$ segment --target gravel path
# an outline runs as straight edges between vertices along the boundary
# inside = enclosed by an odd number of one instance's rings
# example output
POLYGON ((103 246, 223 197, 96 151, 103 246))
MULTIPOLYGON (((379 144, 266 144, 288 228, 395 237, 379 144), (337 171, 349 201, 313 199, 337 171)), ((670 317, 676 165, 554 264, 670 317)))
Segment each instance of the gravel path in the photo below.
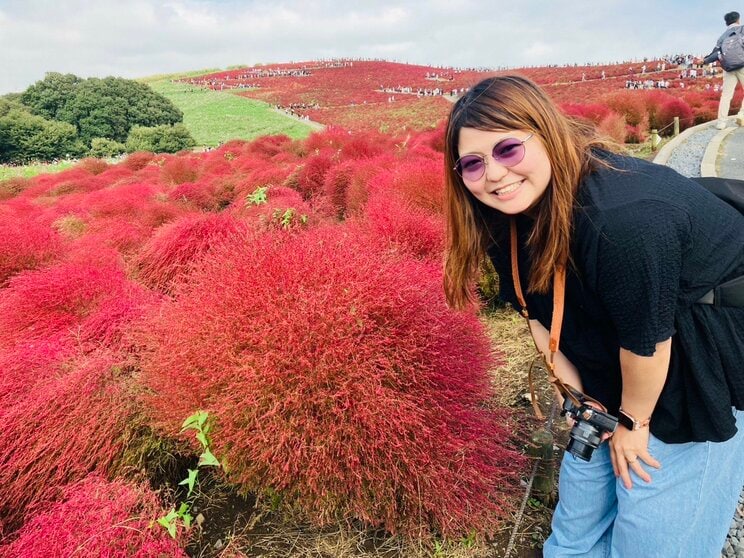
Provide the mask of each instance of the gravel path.
POLYGON ((706 148, 711 139, 719 132, 713 127, 708 127, 694 133, 683 143, 675 149, 668 161, 667 165, 683 175, 689 177, 700 177, 700 166, 706 148))
MULTIPOLYGON (((700 177, 700 165, 706 148, 710 140, 719 132, 713 126, 694 133, 685 142, 675 149, 666 165, 689 177, 700 177)), ((744 491, 742 491, 737 508, 729 532, 728 537, 721 554, 721 558, 744 558, 744 491)))

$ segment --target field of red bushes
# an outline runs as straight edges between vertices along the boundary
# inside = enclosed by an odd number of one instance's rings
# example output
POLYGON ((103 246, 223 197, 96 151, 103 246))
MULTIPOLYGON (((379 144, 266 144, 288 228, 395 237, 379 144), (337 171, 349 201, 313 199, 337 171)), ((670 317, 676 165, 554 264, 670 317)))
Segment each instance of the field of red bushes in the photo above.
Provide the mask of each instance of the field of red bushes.
MULTIPOLYGON (((222 465, 213 475, 240 494, 280 501, 316 525, 350 521, 405 537, 457 537, 494 533, 511 511, 527 464, 514 431, 513 411, 497 407, 489 374, 501 357, 494 353, 476 308, 456 312, 446 306, 442 287, 443 211, 443 119, 458 94, 489 73, 369 61, 332 61, 244 68, 191 79, 193 83, 261 99, 329 126, 304 140, 269 135, 249 143, 234 141, 208 152, 166 155, 138 152, 115 164, 89 158, 62 173, 0 181, 0 558, 90 555, 153 557, 193 554, 193 529, 182 523, 170 534, 156 522, 187 497, 162 464, 182 474, 197 461, 201 447, 180 427, 196 411, 208 412, 210 449, 222 465)), ((567 114, 590 121, 616 141, 643 142, 650 128, 668 128, 676 115, 684 127, 714 118, 718 97, 704 86, 720 78, 676 79, 677 69, 649 73, 649 79, 671 79, 671 89, 629 90, 623 84, 632 75, 628 64, 518 69, 545 87, 567 114)))
POLYGON ((299 142, 280 136, 226 144, 208 153, 169 155, 134 153, 117 165, 90 159, 58 174, 0 182, 0 456, 0 557, 55 556, 76 547, 82 555, 133 556, 175 556, 188 545, 190 532, 179 526, 176 542, 154 521, 175 504, 173 492, 161 492, 152 464, 166 453, 193 460, 198 448, 179 430, 184 419, 199 409, 210 413, 212 451, 222 463, 222 479, 242 492, 278 494, 317 525, 350 518, 398 534, 457 536, 493 532, 509 511, 526 463, 506 425, 508 413, 494 406, 489 374, 497 359, 475 310, 456 311, 446 307, 441 286, 441 251, 443 246, 441 129, 415 135, 406 142, 387 135, 330 128, 299 142))
MULTIPOLYGON (((394 134, 434 128, 446 115, 457 95, 487 76, 509 73, 521 74, 540 84, 569 114, 590 119, 606 133, 620 142, 643 142, 652 128, 663 129, 671 135, 670 124, 675 116, 681 117, 681 129, 716 118, 719 94, 713 87, 722 83, 721 74, 703 76, 703 66, 696 67, 698 78, 691 78, 684 68, 658 60, 601 65, 582 65, 486 70, 446 68, 378 61, 352 60, 332 60, 255 66, 189 78, 184 81, 218 90, 226 90, 273 104, 299 117, 304 117, 328 125, 339 125, 354 131, 373 129, 394 134), (626 81, 668 81, 669 88, 626 89, 626 81), (640 73, 644 64, 647 73, 640 73)), ((741 93, 739 89, 732 106, 739 106, 741 93)))

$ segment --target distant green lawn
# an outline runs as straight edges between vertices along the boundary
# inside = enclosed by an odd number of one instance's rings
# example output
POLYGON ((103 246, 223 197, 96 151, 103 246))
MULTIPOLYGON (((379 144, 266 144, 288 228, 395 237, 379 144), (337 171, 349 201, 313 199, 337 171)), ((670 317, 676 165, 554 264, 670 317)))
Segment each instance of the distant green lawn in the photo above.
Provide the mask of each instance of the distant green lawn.
POLYGON ((70 167, 77 163, 77 161, 62 161, 64 162, 46 164, 42 163, 20 166, 0 165, 0 181, 10 178, 17 177, 24 177, 29 178, 42 173, 52 173, 60 171, 70 167))
POLYGON ((172 76, 158 76, 141 80, 158 92, 171 100, 184 114, 183 124, 188 128, 198 145, 215 146, 232 139, 241 139, 250 140, 263 135, 284 134, 292 138, 305 138, 314 130, 308 125, 276 112, 267 103, 238 96, 228 92, 221 92, 170 81, 172 76))

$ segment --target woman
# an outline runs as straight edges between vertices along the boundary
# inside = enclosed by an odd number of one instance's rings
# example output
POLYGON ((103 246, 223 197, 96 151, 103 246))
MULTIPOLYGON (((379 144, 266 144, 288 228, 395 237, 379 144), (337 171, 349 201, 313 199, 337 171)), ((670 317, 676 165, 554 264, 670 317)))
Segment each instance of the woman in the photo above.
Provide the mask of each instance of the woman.
POLYGON ((444 284, 450 304, 462 308, 474 300, 471 287, 483 257, 490 257, 500 277, 500 297, 521 310, 514 283, 524 285, 531 333, 539 349, 548 356, 556 271, 565 268, 565 288, 555 290, 565 298, 559 349, 555 354, 555 375, 603 405, 610 414, 623 419, 609 440, 598 447, 588 463, 566 452, 561 466, 558 505, 553 516, 553 530, 544 547, 544 556, 683 557, 719 556, 744 480, 744 308, 698 303, 713 287, 744 274, 744 218, 734 209, 693 182, 667 168, 617 154, 586 127, 566 118, 538 86, 518 76, 501 76, 482 81, 454 104, 446 132, 448 247, 444 284), (516 224, 516 263, 511 263, 510 224, 516 224), (519 282, 512 280, 512 267, 517 267, 519 282))

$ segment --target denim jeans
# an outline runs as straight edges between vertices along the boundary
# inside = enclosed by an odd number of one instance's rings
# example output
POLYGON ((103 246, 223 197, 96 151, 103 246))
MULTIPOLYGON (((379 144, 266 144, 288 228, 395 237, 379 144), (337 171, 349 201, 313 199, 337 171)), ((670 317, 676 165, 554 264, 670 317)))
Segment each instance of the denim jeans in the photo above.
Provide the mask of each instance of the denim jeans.
POLYGON ((559 501, 553 517, 552 532, 543 549, 545 558, 576 556, 596 558, 718 558, 724 545, 744 482, 744 411, 735 411, 738 433, 731 439, 722 443, 705 442, 699 443, 667 444, 650 435, 649 452, 663 465, 658 471, 640 462, 652 477, 649 485, 631 472, 634 487, 628 491, 614 475, 606 442, 596 449, 590 462, 581 461, 566 452, 561 467, 559 481, 559 501))

